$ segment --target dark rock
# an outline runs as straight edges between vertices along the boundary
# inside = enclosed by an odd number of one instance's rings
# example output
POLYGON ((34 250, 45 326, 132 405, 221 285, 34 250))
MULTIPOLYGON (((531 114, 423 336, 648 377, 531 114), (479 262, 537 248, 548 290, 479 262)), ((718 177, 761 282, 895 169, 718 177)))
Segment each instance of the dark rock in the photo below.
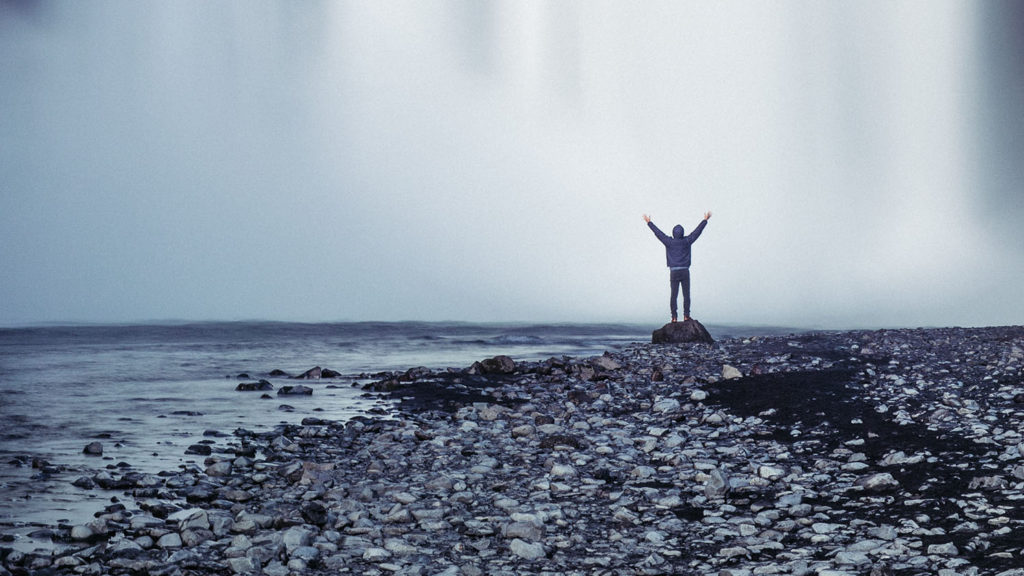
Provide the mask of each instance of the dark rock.
POLYGON ((548 436, 541 440, 540 445, 542 449, 550 450, 559 446, 570 447, 578 450, 587 447, 587 442, 583 439, 573 436, 558 434, 548 436))
POLYGON ((38 529, 28 533, 27 536, 30 538, 42 540, 53 540, 57 533, 53 530, 48 528, 44 528, 42 529, 38 529))
POLYGON ((275 369, 271 371, 270 371, 268 375, 272 377, 288 377, 289 375, 288 373, 279 369, 275 369))
POLYGON ((93 489, 95 486, 95 482, 90 478, 86 476, 81 476, 71 483, 78 488, 87 489, 93 489))
POLYGON ((321 378, 334 379, 341 377, 341 373, 337 371, 326 368, 321 370, 321 378))
POLYGON ((473 364, 468 371, 471 374, 510 374, 515 373, 516 365, 513 359, 505 355, 498 355, 498 356, 480 361, 473 364))
POLYGON ((83 448, 83 453, 89 455, 101 456, 103 453, 103 448, 101 442, 91 442, 83 448))
POLYGON ((594 399, 590 397, 589 393, 585 390, 577 389, 573 389, 568 392, 567 395, 568 400, 577 404, 586 403, 592 402, 594 399))
POLYGON ((274 388, 273 384, 263 378, 257 382, 247 382, 239 383, 236 388, 236 391, 264 391, 273 390, 274 388))
POLYGON ((278 390, 277 395, 312 395, 313 391, 311 388, 301 385, 295 386, 284 386, 278 390))
POLYGON ((194 444, 185 449, 185 454, 206 455, 212 454, 212 449, 209 445, 201 444, 194 444))
POLYGON ((185 495, 187 502, 192 503, 210 501, 216 497, 216 492, 208 486, 198 485, 187 489, 185 495))
POLYGON ((328 516, 328 511, 321 503, 313 501, 304 505, 301 510, 302 517, 308 522, 315 525, 322 526, 327 522, 328 516))
POLYGON ((409 369, 398 377, 398 382, 413 382, 422 378, 430 377, 432 375, 432 371, 428 368, 420 366, 409 369))
POLYGON ((237 379, 249 379, 251 378, 248 373, 241 373, 237 375, 237 379))
POLYGON ((545 414, 536 414, 534 417, 534 422, 537 426, 542 425, 552 424, 556 421, 552 416, 545 414))
POLYGON ((673 343, 714 343, 713 339, 704 326, 698 321, 690 319, 679 322, 674 322, 666 324, 661 328, 656 330, 652 333, 652 343, 656 344, 673 343))
POLYGON ((306 371, 300 375, 293 377, 293 379, 298 379, 313 380, 311 379, 319 380, 322 376, 323 371, 321 367, 317 366, 306 371))

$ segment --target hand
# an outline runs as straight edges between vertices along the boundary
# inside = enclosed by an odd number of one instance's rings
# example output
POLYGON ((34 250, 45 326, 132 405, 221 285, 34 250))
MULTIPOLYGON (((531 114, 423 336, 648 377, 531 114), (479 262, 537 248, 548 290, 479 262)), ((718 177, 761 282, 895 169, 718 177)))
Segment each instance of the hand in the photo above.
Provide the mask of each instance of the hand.
POLYGON ((648 214, 643 214, 643 218, 646 223, 650 223, 651 219, 648 214))
POLYGON ((712 214, 710 211, 709 211, 704 214, 704 219, 705 221, 709 220, 712 214))

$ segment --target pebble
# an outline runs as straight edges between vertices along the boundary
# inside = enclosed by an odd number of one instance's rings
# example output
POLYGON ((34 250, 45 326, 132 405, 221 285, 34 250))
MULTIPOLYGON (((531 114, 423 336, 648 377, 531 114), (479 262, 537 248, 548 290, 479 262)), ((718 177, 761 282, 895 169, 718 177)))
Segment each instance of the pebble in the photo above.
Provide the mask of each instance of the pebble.
MULTIPOLYGON (((299 576, 326 573, 407 574, 591 574, 916 574, 1024 576, 1024 545, 1015 537, 1024 527, 1017 510, 1024 499, 1024 328, 827 332, 718 341, 712 345, 635 345, 591 359, 558 358, 540 362, 481 361, 477 370, 415 370, 381 375, 379 388, 396 398, 397 413, 336 423, 316 418, 257 434, 239 429, 232 438, 243 457, 207 454, 206 463, 154 476, 113 468, 75 477, 75 489, 121 491, 134 498, 132 508, 111 504, 86 525, 51 529, 68 548, 55 554, 11 552, 1 556, 5 572, 70 574, 257 574, 299 576)), ((196 444, 185 451, 206 452, 209 444, 196 444)))

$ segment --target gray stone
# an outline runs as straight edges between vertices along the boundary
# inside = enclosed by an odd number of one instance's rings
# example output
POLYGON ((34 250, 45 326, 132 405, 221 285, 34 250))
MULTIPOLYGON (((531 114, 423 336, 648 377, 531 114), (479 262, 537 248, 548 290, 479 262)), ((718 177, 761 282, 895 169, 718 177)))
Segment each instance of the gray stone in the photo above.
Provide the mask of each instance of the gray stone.
POLYGON ((231 474, 233 466, 231 461, 226 460, 222 461, 216 462, 206 468, 206 475, 216 477, 228 476, 231 474))
POLYGON ((282 542, 286 550, 290 554, 294 550, 300 547, 307 546, 312 543, 314 535, 312 530, 303 526, 292 526, 285 531, 282 536, 282 542))
POLYGON ((241 557, 237 558, 232 558, 228 560, 228 565, 234 574, 243 574, 254 573, 258 571, 260 567, 258 563, 254 559, 247 557, 241 557))
POLYGON ((308 564, 320 557, 320 550, 314 546, 300 546, 289 552, 289 558, 302 560, 308 564))
POLYGON ((543 533, 542 528, 533 523, 525 522, 513 522, 508 524, 503 525, 501 532, 504 537, 512 539, 518 538, 524 540, 537 541, 541 540, 543 533))
POLYGON ((156 542, 156 546, 163 549, 176 548, 182 548, 183 542, 179 534, 175 532, 170 532, 160 537, 156 542))
POLYGON ((729 477, 723 470, 716 468, 709 473, 705 486, 705 495, 710 499, 720 499, 725 497, 730 490, 729 477))

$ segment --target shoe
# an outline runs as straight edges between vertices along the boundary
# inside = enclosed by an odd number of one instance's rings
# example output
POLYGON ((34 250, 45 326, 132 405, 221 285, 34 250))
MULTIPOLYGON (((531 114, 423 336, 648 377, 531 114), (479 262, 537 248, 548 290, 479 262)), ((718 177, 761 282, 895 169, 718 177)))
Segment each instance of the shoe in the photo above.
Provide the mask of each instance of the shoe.
POLYGON ((691 317, 687 316, 684 316, 684 321, 688 321, 692 320, 691 317))
POLYGON ((672 324, 673 323, 677 322, 677 317, 673 316, 671 319, 672 324))

